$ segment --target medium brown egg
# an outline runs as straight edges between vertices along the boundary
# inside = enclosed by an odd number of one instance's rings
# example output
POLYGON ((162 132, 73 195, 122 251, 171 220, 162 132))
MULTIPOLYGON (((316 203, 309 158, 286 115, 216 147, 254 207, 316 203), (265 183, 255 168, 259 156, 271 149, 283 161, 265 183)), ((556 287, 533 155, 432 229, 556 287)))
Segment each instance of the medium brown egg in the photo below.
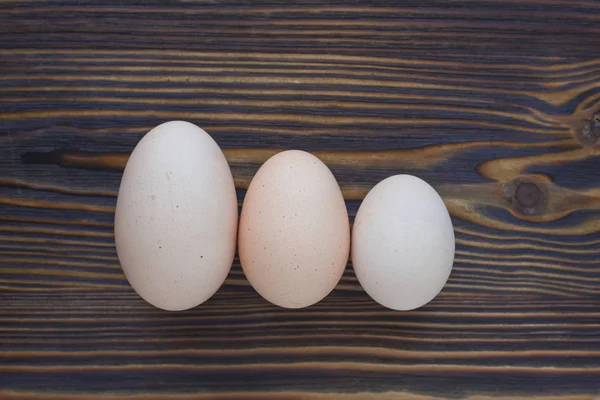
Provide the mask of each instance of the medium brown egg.
POLYGON ((342 194, 335 178, 327 166, 316 157, 307 152, 293 150, 279 153, 267 160, 253 178, 244 201, 240 220, 238 244, 241 265, 247 278, 256 291, 267 300, 277 305, 288 308, 301 308, 317 303, 331 292, 340 280, 349 257, 350 233, 347 211, 342 194))

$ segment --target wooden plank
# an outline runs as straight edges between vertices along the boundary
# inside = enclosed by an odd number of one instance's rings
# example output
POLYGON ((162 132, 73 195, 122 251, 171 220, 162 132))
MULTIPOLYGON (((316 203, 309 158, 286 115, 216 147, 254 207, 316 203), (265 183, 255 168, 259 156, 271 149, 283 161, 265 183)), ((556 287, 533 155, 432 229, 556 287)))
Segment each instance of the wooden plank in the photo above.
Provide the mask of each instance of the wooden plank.
POLYGON ((177 399, 361 399, 520 398, 593 399, 600 394, 600 2, 589 0, 497 0, 332 2, 301 1, 285 6, 273 1, 132 2, 107 6, 94 1, 1 1, 0 6, 0 398, 5 399, 158 399, 168 395, 177 399), (312 151, 330 167, 340 182, 352 221, 363 197, 374 184, 392 174, 411 173, 429 181, 442 195, 452 215, 457 241, 456 263, 450 279, 441 295, 420 311, 396 312, 381 308, 362 291, 350 265, 336 290, 318 305, 302 310, 277 309, 258 296, 245 280, 237 259, 224 287, 205 304, 187 312, 167 313, 151 308, 133 292, 122 273, 114 250, 113 213, 122 169, 135 143, 153 126, 171 119, 186 119, 206 129, 224 149, 233 171, 240 203, 253 174, 268 157, 285 148, 312 151))

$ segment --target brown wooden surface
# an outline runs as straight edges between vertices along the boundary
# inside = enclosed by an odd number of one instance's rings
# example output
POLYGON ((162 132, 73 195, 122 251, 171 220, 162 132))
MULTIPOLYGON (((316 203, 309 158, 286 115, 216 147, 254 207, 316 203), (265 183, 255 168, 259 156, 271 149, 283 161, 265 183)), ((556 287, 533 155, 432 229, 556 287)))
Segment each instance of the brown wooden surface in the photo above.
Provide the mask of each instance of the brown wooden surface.
POLYGON ((600 393, 600 2, 547 0, 451 1, 420 0, 401 2, 317 2, 171 1, 106 5, 93 1, 0 1, 0 399, 114 398, 157 399, 169 394, 178 399, 244 398, 265 399, 537 398, 592 399, 600 393), (389 175, 406 172, 426 179, 441 193, 452 215, 458 244, 452 277, 438 299, 416 312, 395 312, 379 307, 362 291, 349 265, 337 289, 321 303, 303 310, 278 309, 260 298, 246 282, 237 260, 224 287, 204 305, 183 313, 160 312, 139 299, 123 277, 114 248, 113 213, 122 169, 135 143, 153 126, 170 119, 186 119, 206 129, 224 149, 233 169, 240 202, 256 168, 278 149, 295 148, 313 151, 330 166, 344 191, 351 220, 368 188, 389 175))

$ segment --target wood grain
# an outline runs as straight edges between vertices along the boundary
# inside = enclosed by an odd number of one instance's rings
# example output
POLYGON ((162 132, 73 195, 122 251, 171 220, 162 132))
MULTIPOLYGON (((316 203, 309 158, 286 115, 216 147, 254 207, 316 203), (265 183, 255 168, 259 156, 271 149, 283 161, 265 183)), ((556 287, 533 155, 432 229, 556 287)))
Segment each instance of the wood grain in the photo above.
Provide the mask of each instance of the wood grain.
POLYGON ((285 6, 273 1, 134 1, 109 5, 91 0, 73 2, 0 0, 0 399, 8 399, 282 399, 562 399, 600 399, 600 2, 589 0, 452 0, 319 2, 302 0, 285 6), (249 286, 236 260, 224 287, 204 305, 185 312, 165 313, 148 306, 133 291, 122 274, 114 248, 113 213, 122 170, 135 143, 152 127, 171 118, 188 120, 206 129, 223 148, 233 171, 240 205, 253 174, 268 157, 283 149, 297 148, 313 152, 331 168, 340 183, 352 221, 362 198, 373 185, 391 174, 411 173, 429 181, 441 194, 452 215, 457 242, 455 266, 446 288, 432 303, 414 312, 394 312, 378 306, 361 290, 350 264, 336 290, 322 302, 305 310, 280 310, 260 298, 249 286))

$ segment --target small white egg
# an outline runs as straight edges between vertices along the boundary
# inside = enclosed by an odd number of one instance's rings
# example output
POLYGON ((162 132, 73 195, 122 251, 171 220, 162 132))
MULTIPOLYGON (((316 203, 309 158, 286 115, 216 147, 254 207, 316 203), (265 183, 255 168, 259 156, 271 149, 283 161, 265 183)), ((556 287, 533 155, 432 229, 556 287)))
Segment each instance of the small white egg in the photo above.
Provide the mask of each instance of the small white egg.
POLYGON ((438 193, 426 182, 416 177, 408 175, 396 175, 382 181, 372 188, 360 206, 353 224, 351 257, 355 273, 361 285, 372 298, 383 306, 396 310, 410 310, 423 306, 437 296, 450 276, 454 258, 455 242, 453 227, 449 213, 438 193))

